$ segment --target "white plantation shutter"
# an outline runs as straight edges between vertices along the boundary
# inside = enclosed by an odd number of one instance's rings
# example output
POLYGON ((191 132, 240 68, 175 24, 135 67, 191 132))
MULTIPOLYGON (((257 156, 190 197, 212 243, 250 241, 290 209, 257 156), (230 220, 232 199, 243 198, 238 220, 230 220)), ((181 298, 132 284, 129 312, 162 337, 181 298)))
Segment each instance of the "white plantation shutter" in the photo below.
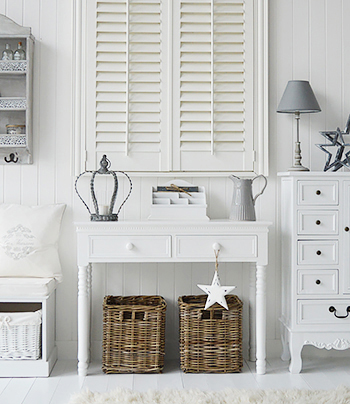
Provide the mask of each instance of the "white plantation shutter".
POLYGON ((266 52, 266 23, 267 9, 265 0, 257 2, 253 0, 98 0, 87 2, 86 71, 87 100, 86 113, 86 140, 82 146, 86 151, 86 169, 96 169, 103 154, 107 154, 114 169, 141 173, 148 172, 266 172, 267 95, 266 52))
POLYGON ((245 43, 246 5, 243 0, 178 0, 179 4, 178 20, 176 22, 178 35, 176 52, 178 56, 177 70, 174 77, 174 123, 174 148, 177 158, 173 160, 178 170, 193 171, 223 171, 227 170, 244 171, 253 170, 253 139, 251 103, 246 100, 252 97, 250 85, 246 81, 250 69, 246 70, 246 64, 252 56, 245 43))
POLYGON ((162 169, 161 155, 167 141, 162 142, 162 125, 165 121, 162 117, 163 97, 162 86, 164 82, 162 75, 161 10, 160 0, 98 0, 96 14, 96 118, 95 125, 96 133, 94 146, 90 143, 92 150, 88 150, 88 155, 96 152, 95 159, 97 163, 103 154, 107 154, 115 169, 138 171, 157 171, 162 169))

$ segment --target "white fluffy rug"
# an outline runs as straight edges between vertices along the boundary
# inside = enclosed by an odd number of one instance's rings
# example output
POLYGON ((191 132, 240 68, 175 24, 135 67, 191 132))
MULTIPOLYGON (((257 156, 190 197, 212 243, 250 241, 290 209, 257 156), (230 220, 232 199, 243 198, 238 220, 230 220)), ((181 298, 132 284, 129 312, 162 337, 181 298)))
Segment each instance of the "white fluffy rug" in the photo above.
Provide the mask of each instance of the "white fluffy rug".
POLYGON ((123 389, 119 389, 104 393, 95 393, 88 391, 76 395, 70 400, 69 404, 237 404, 324 404, 350 404, 350 388, 341 386, 334 390, 237 390, 228 389, 217 392, 205 392, 197 390, 172 390, 139 392, 123 389))

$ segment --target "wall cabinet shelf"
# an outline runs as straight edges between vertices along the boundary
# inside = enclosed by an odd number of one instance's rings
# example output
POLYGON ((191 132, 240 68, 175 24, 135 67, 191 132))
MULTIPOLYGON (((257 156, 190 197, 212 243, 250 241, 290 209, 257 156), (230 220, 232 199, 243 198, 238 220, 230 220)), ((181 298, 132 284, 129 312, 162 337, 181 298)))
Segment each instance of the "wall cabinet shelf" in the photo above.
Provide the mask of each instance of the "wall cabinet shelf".
POLYGON ((34 39, 31 33, 31 29, 27 27, 22 27, 4 15, 0 15, 0 56, 8 43, 13 51, 17 50, 17 45, 20 41, 25 52, 26 60, 0 60, 0 164, 28 164, 32 163, 32 115, 33 57, 34 39), (8 129, 8 125, 22 126, 17 133, 9 133, 8 129))

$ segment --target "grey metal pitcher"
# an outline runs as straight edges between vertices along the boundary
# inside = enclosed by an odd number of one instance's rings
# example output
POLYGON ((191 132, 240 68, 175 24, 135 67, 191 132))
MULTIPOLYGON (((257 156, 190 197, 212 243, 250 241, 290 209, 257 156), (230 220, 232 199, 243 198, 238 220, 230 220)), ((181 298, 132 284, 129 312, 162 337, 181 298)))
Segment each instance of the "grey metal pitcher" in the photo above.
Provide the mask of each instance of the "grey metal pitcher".
POLYGON ((230 175, 230 179, 232 180, 234 185, 232 202, 230 214, 229 219, 237 221, 256 221, 255 206, 255 202, 258 197, 263 193, 267 185, 267 180, 265 176, 259 175, 252 179, 242 179, 234 175, 230 175), (266 181, 261 191, 253 197, 252 190, 252 185, 255 180, 261 177, 266 181))

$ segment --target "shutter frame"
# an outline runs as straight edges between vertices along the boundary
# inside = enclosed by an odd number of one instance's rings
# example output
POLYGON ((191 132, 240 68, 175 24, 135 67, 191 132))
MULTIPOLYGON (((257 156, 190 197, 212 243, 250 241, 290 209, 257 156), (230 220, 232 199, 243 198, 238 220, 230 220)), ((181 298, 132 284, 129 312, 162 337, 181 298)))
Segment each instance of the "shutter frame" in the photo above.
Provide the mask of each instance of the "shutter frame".
MULTIPOLYGON (((73 126, 74 136, 72 166, 76 174, 85 169, 84 162, 85 150, 87 148, 89 159, 85 168, 92 169, 97 167, 98 163, 95 151, 91 145, 94 141, 93 136, 94 129, 91 117, 94 110, 94 90, 90 80, 95 76, 91 72, 95 60, 91 57, 91 28, 95 19, 91 17, 91 3, 86 0, 75 0, 73 7, 75 7, 74 34, 74 43, 75 55, 73 76, 75 85, 73 90, 74 102, 73 126), (85 51, 86 45, 90 50, 85 51)), ((242 160, 242 168, 234 171, 240 173, 247 172, 268 174, 268 149, 267 145, 268 135, 268 82, 267 78, 268 66, 267 52, 268 48, 268 0, 251 0, 254 10, 253 14, 255 34, 251 33, 254 45, 254 56, 253 71, 254 81, 252 85, 254 110, 251 124, 254 135, 250 138, 253 143, 253 149, 257 157, 252 169, 244 168, 242 160)), ((175 146, 171 143, 167 144, 168 139, 164 134, 176 132, 176 115, 171 116, 166 123, 162 121, 163 143, 161 156, 158 160, 157 169, 148 171, 146 166, 129 169, 136 175, 160 175, 172 172, 181 172, 178 168, 175 146)), ((176 91, 171 86, 168 90, 163 111, 169 112, 172 108, 173 97, 171 93, 176 91)), ((177 78, 171 62, 163 70, 167 81, 173 77, 177 78)), ((171 47, 176 52, 176 43, 174 39, 164 53, 165 59, 170 60, 171 47)), ((220 171, 210 171, 207 166, 200 171, 210 176, 220 176, 220 171)), ((173 8, 169 6, 163 15, 164 19, 174 14, 175 4, 172 4, 173 8)), ((173 30, 169 23, 165 32, 168 44, 173 30)), ((196 175, 196 171, 182 171, 183 176, 196 175)), ((114 0, 105 0, 104 3, 114 3, 114 0)), ((169 0, 166 5, 170 5, 176 0, 169 0)), ((228 170, 224 167, 221 174, 228 170)), ((126 169, 118 165, 118 169, 126 169)))

